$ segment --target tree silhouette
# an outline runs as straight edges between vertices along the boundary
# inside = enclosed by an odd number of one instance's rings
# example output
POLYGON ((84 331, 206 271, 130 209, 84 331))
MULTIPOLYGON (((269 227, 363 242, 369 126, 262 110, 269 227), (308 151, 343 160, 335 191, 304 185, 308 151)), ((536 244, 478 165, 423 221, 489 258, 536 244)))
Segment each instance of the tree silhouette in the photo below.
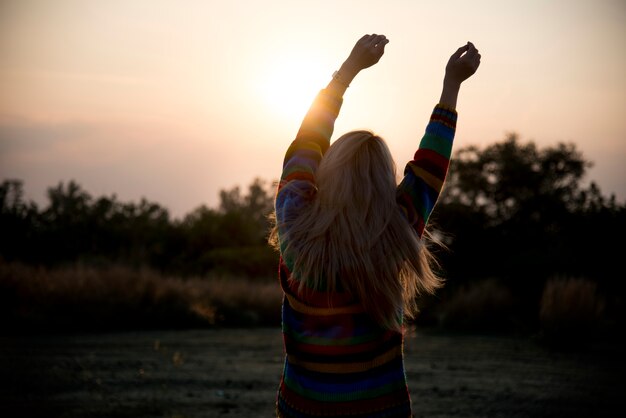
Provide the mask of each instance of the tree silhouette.
POLYGON ((561 144, 540 149, 532 142, 521 144, 516 134, 510 134, 503 142, 490 145, 482 149, 472 146, 460 149, 453 158, 448 179, 441 199, 435 211, 433 222, 445 235, 450 251, 442 254, 444 265, 452 282, 462 282, 478 277, 499 277, 512 284, 535 292, 542 287, 546 278, 558 275, 585 276, 600 279, 607 273, 607 255, 618 257, 615 248, 609 245, 611 235, 618 231, 624 232, 625 207, 617 204, 614 197, 604 198, 595 182, 584 188, 582 182, 591 163, 585 160, 573 144, 561 144), (586 237, 592 237, 599 245, 592 248, 588 245, 586 237))
MULTIPOLYGON (((450 251, 439 251, 439 257, 450 287, 478 278, 495 277, 523 292, 539 292, 547 278, 557 275, 584 276, 607 286, 615 286, 614 271, 618 271, 619 247, 609 243, 626 232, 626 206, 617 203, 614 196, 606 198, 595 183, 582 185, 590 165, 572 143, 540 148, 531 142, 521 143, 517 135, 511 134, 503 141, 483 148, 467 147, 459 149, 452 160, 449 176, 440 200, 429 223, 448 245, 450 251)), ((172 219, 165 207, 142 198, 139 202, 120 202, 115 195, 94 198, 76 182, 60 183, 48 190, 48 204, 40 209, 34 203, 25 201, 22 181, 5 179, 0 186, 0 259, 50 266, 79 262, 92 265, 123 264, 135 267, 146 266, 166 273, 185 276, 215 274, 271 277, 275 275, 277 256, 265 242, 269 227, 268 216, 272 210, 275 185, 257 178, 244 191, 238 186, 220 191, 218 208, 199 206, 180 220, 172 219)))
POLYGON ((188 257, 189 262, 199 264, 201 271, 214 271, 221 274, 233 273, 250 276, 270 276, 275 272, 277 264, 277 256, 266 244, 266 237, 269 231, 268 217, 273 207, 273 192, 262 179, 257 178, 249 185, 247 195, 242 195, 240 188, 237 186, 229 190, 221 190, 219 209, 215 211, 202 206, 186 217, 183 223, 187 235, 194 243, 187 246, 193 255, 188 257))
POLYGON ((35 230, 38 226, 38 207, 33 203, 24 201, 23 181, 13 179, 3 180, 0 187, 0 259, 12 260, 21 259, 31 260, 24 256, 28 254, 29 248, 29 243, 32 241, 35 230))

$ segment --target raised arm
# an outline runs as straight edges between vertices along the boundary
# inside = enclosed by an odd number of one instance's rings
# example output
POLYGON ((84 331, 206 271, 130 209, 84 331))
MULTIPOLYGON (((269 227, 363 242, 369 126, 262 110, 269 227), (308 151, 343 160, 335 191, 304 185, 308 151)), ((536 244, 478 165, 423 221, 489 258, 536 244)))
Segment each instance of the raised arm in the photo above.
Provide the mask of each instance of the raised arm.
POLYGON ((384 53, 384 49, 389 40, 383 35, 371 34, 373 35, 365 35, 357 41, 348 57, 341 66, 339 70, 334 73, 332 79, 326 89, 336 95, 341 97, 357 74, 362 70, 377 64, 384 53))
POLYGON ((384 35, 364 35, 357 41, 348 57, 335 73, 326 88, 319 93, 306 115, 294 140, 291 144, 285 156, 279 191, 288 183, 294 180, 302 180, 314 184, 314 175, 323 155, 330 145, 330 141, 334 128, 334 124, 342 104, 344 93, 357 74, 364 69, 372 66, 378 62, 384 53, 384 47, 389 42, 384 35))
POLYGON ((464 81, 475 73, 480 64, 481 55, 472 43, 468 42, 467 44, 459 48, 450 58, 446 66, 445 74, 442 91, 439 104, 456 110, 458 96, 461 84, 464 81))
POLYGON ((446 66, 443 87, 439 103, 435 106, 423 137, 412 161, 407 164, 404 173, 404 177, 398 188, 398 202, 403 209, 407 218, 418 234, 422 235, 431 213, 440 194, 447 174, 455 131, 457 118, 456 105, 461 83, 475 73, 480 63, 480 55, 472 43, 468 43, 457 50, 450 58, 446 66))

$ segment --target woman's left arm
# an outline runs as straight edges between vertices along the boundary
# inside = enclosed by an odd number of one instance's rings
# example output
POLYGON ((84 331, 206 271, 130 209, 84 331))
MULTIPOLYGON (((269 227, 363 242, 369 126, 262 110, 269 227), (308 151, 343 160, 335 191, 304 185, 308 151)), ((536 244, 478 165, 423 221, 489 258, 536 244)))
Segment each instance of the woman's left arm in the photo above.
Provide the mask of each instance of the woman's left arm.
POLYGON ((473 75, 477 70, 480 64, 481 55, 472 43, 468 43, 457 50, 450 58, 446 66, 444 81, 440 99, 432 113, 424 135, 416 152, 413 159, 406 166, 403 179, 398 188, 397 200, 407 219, 419 236, 421 236, 441 192, 448 170, 456 127, 457 118, 456 105, 461 83, 473 75))

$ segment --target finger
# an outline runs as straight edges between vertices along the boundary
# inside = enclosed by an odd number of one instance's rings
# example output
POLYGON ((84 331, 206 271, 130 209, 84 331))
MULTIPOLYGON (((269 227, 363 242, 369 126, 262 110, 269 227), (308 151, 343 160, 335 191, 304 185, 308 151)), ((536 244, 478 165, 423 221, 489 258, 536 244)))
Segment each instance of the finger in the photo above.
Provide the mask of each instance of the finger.
POLYGON ((474 44, 472 42, 468 42, 468 54, 473 54, 471 55, 478 53, 478 51, 474 44))
POLYGON ((359 45, 367 45, 370 35, 368 34, 364 34, 355 44, 355 46, 359 45))
POLYGON ((378 47, 383 47, 390 41, 383 35, 381 35, 377 41, 375 45, 378 47))
POLYGON ((366 42, 366 46, 370 47, 374 45, 375 45, 378 35, 374 34, 369 37, 369 38, 366 42))
POLYGON ((478 53, 472 57, 470 62, 471 62, 474 67, 474 68, 478 68, 479 64, 480 66, 481 59, 481 55, 478 53))
POLYGON ((451 59, 457 59, 464 53, 468 50, 469 46, 467 44, 463 46, 458 48, 456 52, 452 54, 451 59))
POLYGON ((463 56, 463 59, 471 60, 476 58, 475 57, 477 56, 477 52, 475 51, 469 51, 463 56))
POLYGON ((378 50, 379 48, 381 56, 384 52, 385 47, 389 42, 389 40, 387 39, 385 39, 377 45, 377 48, 378 50))
POLYGON ((373 34, 371 38, 370 38, 368 42, 368 46, 374 46, 381 42, 384 38, 385 39, 387 38, 383 35, 381 35, 373 34))

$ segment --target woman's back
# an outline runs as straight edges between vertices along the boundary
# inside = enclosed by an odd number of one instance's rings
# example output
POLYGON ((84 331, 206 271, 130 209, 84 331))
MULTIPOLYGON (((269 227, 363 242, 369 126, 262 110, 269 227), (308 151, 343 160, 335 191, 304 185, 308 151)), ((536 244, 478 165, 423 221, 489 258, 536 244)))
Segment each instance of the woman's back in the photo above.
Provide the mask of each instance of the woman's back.
POLYGON ((283 261, 280 266, 281 285, 285 293, 283 305, 283 331, 286 359, 278 397, 278 410, 289 416, 342 415, 375 417, 378 410, 386 416, 394 410, 394 416, 408 416, 410 412, 410 400, 403 366, 402 351, 403 335, 399 332, 385 329, 378 325, 356 300, 345 292, 326 293, 307 289, 304 294, 298 290, 298 282, 289 279, 290 273, 283 261))

